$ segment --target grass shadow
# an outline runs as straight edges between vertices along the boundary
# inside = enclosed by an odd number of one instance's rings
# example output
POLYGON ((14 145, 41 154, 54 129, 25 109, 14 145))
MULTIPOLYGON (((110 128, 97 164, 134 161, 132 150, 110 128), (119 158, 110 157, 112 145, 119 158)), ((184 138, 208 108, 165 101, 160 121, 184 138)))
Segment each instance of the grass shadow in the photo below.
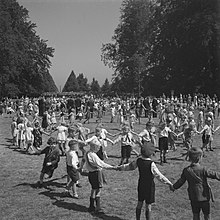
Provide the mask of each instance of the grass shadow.
POLYGON ((20 148, 9 148, 14 150, 12 151, 15 151, 21 154, 23 154, 27 155, 28 154, 27 151, 20 148))
POLYGON ((100 219, 107 220, 125 220, 121 218, 116 216, 108 215, 104 213, 96 214, 97 213, 92 213, 92 217, 93 216, 100 219))
POLYGON ((14 186, 14 187, 25 186, 30 186, 30 187, 35 189, 39 188, 43 188, 51 190, 53 190, 48 187, 50 186, 54 186, 58 188, 65 188, 66 183, 54 182, 57 180, 63 179, 66 176, 64 176, 60 178, 56 178, 45 182, 41 185, 40 186, 38 182, 34 183, 21 183, 14 186))
MULTIPOLYGON (((58 207, 70 210, 73 210, 79 212, 88 212, 88 207, 78 204, 77 204, 73 202, 69 203, 64 201, 65 200, 57 200, 55 197, 55 200, 56 201, 52 203, 52 204, 58 207)), ((109 220, 124 220, 121 218, 116 216, 108 215, 104 213, 96 214, 97 213, 92 213, 90 214, 98 219, 109 220)), ((54 199, 53 197, 50 198, 52 198, 54 199)), ((45 193, 46 195, 46 192, 45 193)))
POLYGON ((14 141, 10 138, 5 138, 6 142, 11 143, 14 141))

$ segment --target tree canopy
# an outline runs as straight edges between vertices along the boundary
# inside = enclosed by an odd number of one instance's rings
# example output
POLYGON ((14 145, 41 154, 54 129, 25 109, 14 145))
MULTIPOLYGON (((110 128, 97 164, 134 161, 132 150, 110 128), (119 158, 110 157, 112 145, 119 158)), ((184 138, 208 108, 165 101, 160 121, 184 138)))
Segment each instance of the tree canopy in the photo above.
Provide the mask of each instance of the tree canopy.
POLYGON ((120 90, 123 91, 147 94, 156 94, 169 93, 172 89, 177 93, 192 93, 196 92, 215 93, 220 94, 219 53, 219 25, 218 0, 212 0, 208 1, 204 0, 156 0, 152 1, 148 0, 124 0, 121 7, 121 18, 112 38, 113 43, 107 43, 102 46, 102 58, 103 62, 114 70, 114 81, 118 81, 116 87, 120 85, 120 90))
POLYGON ((25 94, 34 95, 40 94, 44 92, 54 92, 58 91, 56 86, 49 72, 51 64, 50 58, 53 57, 54 49, 47 46, 47 41, 40 38, 35 31, 36 25, 29 20, 28 10, 22 6, 20 6, 16 0, 1 0, 0 3, 0 86, 0 96, 16 96, 25 94))

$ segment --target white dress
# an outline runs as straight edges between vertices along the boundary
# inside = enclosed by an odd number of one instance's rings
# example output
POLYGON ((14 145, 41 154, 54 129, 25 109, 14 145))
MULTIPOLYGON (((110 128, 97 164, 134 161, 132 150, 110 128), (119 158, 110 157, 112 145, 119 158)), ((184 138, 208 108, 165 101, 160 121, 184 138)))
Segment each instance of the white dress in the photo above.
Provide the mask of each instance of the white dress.
POLYGON ((64 142, 66 139, 66 133, 68 130, 69 129, 65 126, 61 125, 57 127, 58 132, 57 137, 57 141, 60 142, 64 142))

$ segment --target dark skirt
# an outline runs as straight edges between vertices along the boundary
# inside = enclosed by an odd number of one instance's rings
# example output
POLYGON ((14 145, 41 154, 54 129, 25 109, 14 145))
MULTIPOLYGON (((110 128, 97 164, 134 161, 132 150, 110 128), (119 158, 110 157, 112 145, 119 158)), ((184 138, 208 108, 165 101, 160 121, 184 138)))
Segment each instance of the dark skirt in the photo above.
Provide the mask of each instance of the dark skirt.
POLYGON ((202 140, 203 144, 207 144, 206 145, 210 142, 210 135, 207 135, 203 134, 202 136, 202 140))
POLYGON ((166 137, 160 137, 159 140, 159 150, 168 150, 168 138, 166 137))
POLYGON ((142 201, 141 202, 145 201, 146 204, 150 204, 155 202, 155 184, 153 181, 150 187, 146 187, 147 184, 143 183, 145 182, 139 182, 138 187, 138 201, 142 201))
POLYGON ((68 166, 67 164, 67 173, 68 175, 75 184, 79 179, 79 173, 76 169, 71 166, 68 166))
POLYGON ((121 157, 124 158, 130 158, 131 156, 132 147, 129 145, 124 145, 126 146, 121 146, 121 157))

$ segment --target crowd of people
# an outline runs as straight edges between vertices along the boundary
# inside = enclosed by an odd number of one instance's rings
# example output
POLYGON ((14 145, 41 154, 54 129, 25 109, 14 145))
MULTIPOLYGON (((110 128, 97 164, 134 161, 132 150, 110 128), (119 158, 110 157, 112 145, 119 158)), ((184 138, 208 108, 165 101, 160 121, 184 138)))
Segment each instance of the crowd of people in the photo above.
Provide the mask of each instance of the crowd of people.
POLYGON ((80 175, 87 175, 91 188, 89 212, 102 213, 100 198, 105 176, 102 170, 109 169, 124 171, 139 169, 138 202, 136 209, 136 219, 140 219, 141 211, 144 200, 146 204, 146 219, 151 219, 151 205, 155 200, 155 185, 153 179, 155 177, 162 182, 169 185, 170 190, 174 191, 179 188, 187 181, 189 185, 189 197, 192 207, 193 219, 199 219, 200 210, 203 211, 205 219, 210 219, 210 194, 208 190, 207 177, 220 180, 220 174, 203 168, 200 164, 201 158, 206 156, 208 151, 213 151, 212 141, 220 126, 216 125, 216 120, 220 115, 220 102, 216 96, 211 97, 207 95, 198 94, 193 96, 181 95, 168 97, 164 95, 158 98, 154 97, 124 97, 98 98, 86 95, 73 97, 45 97, 33 98, 23 97, 19 99, 13 99, 5 98, 0 104, 0 115, 12 115, 11 130, 13 145, 32 155, 45 154, 39 181, 39 186, 43 186, 45 174, 51 179, 54 171, 58 166, 61 156, 66 156, 67 172, 67 182, 64 194, 78 199, 77 186, 80 187, 80 175), (180 179, 174 185, 160 172, 155 163, 151 160, 151 156, 158 151, 160 155, 160 165, 167 163, 167 154, 170 150, 177 151, 177 143, 181 142, 182 146, 186 151, 181 155, 191 162, 190 166, 184 169, 180 179), (121 147, 121 159, 119 164, 114 166, 107 163, 108 157, 108 144, 114 145, 119 143, 121 147), (102 122, 110 118, 109 123, 115 123, 119 133, 113 134, 104 127, 102 122), (201 147, 193 146, 193 135, 202 135, 201 147), (142 122, 146 118, 146 127, 140 132, 136 129, 142 122), (90 122, 97 123, 93 132, 85 124, 90 122), (46 147, 42 146, 43 142, 43 135, 49 136, 46 147), (130 161, 132 151, 137 157, 134 161, 130 161), (202 190, 207 191, 206 195, 202 194, 202 190), (79 160, 79 151, 83 157, 79 160))

